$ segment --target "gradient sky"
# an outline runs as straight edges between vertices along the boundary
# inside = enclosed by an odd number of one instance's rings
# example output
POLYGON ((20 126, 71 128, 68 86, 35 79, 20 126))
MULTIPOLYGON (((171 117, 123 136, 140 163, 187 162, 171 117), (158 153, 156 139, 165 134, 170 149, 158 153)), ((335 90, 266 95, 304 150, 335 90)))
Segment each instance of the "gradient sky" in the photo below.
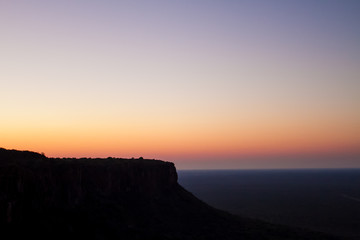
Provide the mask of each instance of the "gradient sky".
POLYGON ((178 1, 111 1, 89 0, 35 1, 0 0, 0 147, 38 151, 54 157, 138 157, 162 159, 174 162, 179 169, 204 168, 257 168, 360 167, 360 0, 312 0, 290 1, 281 0, 217 1, 206 0, 178 1))

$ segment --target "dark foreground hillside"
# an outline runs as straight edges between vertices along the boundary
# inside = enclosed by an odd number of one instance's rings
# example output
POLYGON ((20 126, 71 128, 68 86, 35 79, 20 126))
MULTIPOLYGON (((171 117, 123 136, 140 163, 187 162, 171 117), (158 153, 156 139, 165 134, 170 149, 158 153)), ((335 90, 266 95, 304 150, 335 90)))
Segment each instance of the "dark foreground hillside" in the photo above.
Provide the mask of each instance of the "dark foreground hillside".
POLYGON ((282 226, 269 224, 264 222, 234 216, 215 209, 200 201, 178 184, 176 170, 173 163, 154 160, 132 159, 59 159, 49 158, 33 152, 0 149, 0 239, 16 239, 34 237, 38 239, 245 239, 285 239, 307 239, 328 240, 337 238, 323 234, 282 226))

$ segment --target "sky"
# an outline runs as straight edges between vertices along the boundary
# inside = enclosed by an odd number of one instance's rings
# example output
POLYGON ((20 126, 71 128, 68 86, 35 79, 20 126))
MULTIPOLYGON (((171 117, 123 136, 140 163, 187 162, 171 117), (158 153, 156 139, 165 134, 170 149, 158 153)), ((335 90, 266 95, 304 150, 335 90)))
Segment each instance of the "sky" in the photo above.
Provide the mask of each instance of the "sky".
POLYGON ((0 147, 42 152, 51 157, 139 157, 160 159, 174 162, 178 169, 271 168, 309 168, 360 167, 360 2, 356 0, 304 0, 300 1, 266 0, 237 1, 231 0, 151 1, 79 0, 48 1, 0 0, 0 147))

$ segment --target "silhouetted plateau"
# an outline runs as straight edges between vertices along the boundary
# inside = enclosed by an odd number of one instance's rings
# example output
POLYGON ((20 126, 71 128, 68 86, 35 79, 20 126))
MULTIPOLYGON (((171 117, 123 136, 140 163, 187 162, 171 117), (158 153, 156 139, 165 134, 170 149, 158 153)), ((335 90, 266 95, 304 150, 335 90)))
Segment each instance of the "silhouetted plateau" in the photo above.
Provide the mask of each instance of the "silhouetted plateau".
POLYGON ((213 208, 198 199, 178 184, 176 170, 173 163, 156 160, 107 158, 103 159, 48 158, 41 154, 32 152, 0 149, 0 235, 2 239, 19 239, 33 237, 37 239, 277 239, 281 240, 290 239, 306 239, 329 240, 338 238, 321 233, 272 224, 257 220, 232 215, 213 208))

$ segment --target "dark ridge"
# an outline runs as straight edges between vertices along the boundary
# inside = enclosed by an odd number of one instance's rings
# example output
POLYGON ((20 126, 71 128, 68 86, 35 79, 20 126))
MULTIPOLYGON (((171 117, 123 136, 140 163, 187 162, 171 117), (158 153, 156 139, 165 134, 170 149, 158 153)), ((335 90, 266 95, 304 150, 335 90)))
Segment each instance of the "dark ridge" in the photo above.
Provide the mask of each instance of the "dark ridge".
POLYGON ((176 170, 173 163, 158 160, 109 158, 103 159, 47 158, 42 154, 26 151, 7 150, 0 148, 0 235, 4 239, 20 239, 31 237, 38 239, 215 239, 271 240, 304 239, 328 240, 340 238, 306 230, 271 224, 261 221, 235 216, 213 208, 198 199, 178 184, 176 170))

